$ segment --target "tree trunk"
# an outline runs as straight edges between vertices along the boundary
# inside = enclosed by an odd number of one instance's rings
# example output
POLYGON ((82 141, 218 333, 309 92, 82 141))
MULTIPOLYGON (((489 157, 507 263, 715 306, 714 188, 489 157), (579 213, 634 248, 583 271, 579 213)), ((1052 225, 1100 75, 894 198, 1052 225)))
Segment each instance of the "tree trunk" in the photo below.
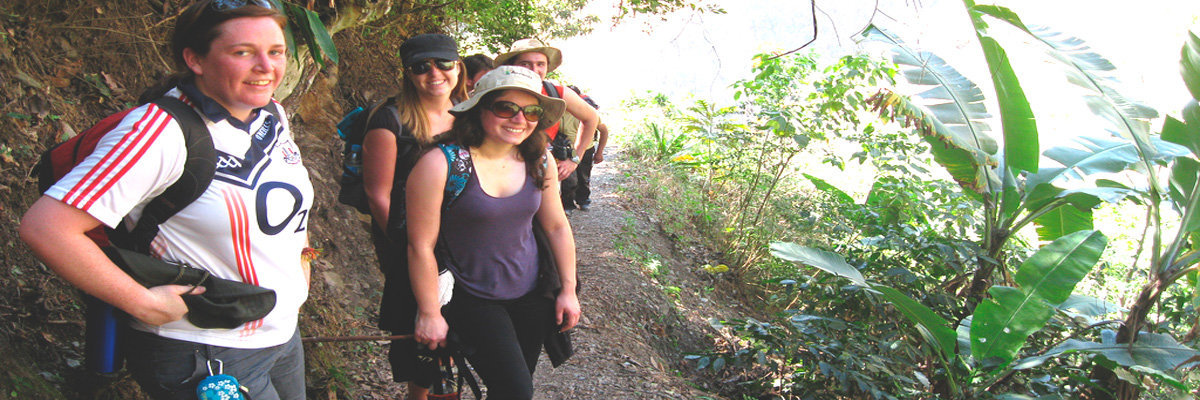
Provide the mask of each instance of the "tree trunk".
MULTIPOLYGON (((1116 339, 1117 344, 1135 342, 1149 312, 1159 299, 1165 286, 1160 277, 1156 276, 1154 281, 1148 284, 1142 290, 1118 332, 1116 339)), ((1086 398, 1096 400, 1135 400, 1139 398, 1141 390, 1140 386, 1120 379, 1114 372, 1096 364, 1088 377, 1098 384, 1102 389, 1092 389, 1086 398)))
POLYGON ((996 270, 1005 268, 1000 254, 1008 236, 1002 232, 995 232, 989 244, 991 248, 984 249, 986 256, 977 257, 979 268, 974 275, 970 284, 963 295, 965 299, 964 306, 958 317, 959 320, 973 314, 974 310, 983 299, 992 283, 992 276, 996 270))

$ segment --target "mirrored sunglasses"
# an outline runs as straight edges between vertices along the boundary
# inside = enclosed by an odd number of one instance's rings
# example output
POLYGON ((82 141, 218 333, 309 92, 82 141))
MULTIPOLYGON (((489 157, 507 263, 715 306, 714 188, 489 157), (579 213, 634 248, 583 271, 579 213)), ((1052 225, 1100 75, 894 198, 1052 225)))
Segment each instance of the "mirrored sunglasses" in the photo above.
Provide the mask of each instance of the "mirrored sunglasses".
POLYGON ((410 65, 408 69, 413 75, 421 75, 430 72, 432 69, 431 65, 436 66, 439 70, 446 71, 452 70, 457 64, 457 62, 452 60, 445 60, 432 59, 410 65))
POLYGON ((499 101, 491 104, 490 111, 498 117, 506 119, 514 117, 519 113, 524 114, 525 121, 536 122, 540 120, 544 113, 544 108, 539 104, 534 104, 523 107, 521 107, 514 103, 507 101, 499 101))

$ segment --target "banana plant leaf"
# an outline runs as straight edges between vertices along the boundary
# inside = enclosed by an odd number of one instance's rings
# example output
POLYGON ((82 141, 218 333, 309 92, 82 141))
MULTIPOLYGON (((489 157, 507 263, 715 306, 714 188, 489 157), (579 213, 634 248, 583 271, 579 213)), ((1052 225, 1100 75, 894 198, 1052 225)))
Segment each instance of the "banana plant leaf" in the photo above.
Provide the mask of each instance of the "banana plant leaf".
POLYGON ((1120 173, 1143 161, 1162 164, 1171 158, 1188 155, 1189 151, 1185 147, 1153 137, 1149 139, 1154 142, 1158 151, 1155 157, 1144 158, 1136 142, 1116 137, 1105 138, 1088 136, 1081 136, 1075 140, 1076 146, 1058 146, 1047 150, 1043 155, 1061 164, 1057 167, 1044 167, 1036 174, 1030 175, 1026 181, 1026 187, 1034 187, 1043 183, 1061 183, 1067 181, 1086 181, 1090 175, 1120 173))
POLYGON ((994 357, 1000 358, 1004 364, 1013 359, 1024 345, 1029 335, 1041 329, 1054 313, 1054 309, 1042 299, 1030 295, 1016 288, 995 286, 988 291, 992 295, 978 306, 974 314, 970 333, 972 356, 977 360, 983 360, 994 357))
POLYGON ((1183 208, 1190 204, 1189 199, 1200 194, 1196 192, 1197 179, 1200 174, 1200 163, 1196 159, 1180 157, 1171 168, 1171 177, 1169 183, 1169 195, 1176 205, 1181 215, 1188 215, 1188 219, 1185 223, 1184 229, 1188 232, 1200 231, 1200 210, 1193 210, 1190 214, 1184 212, 1183 208))
MULTIPOLYGON (((978 12, 973 12, 969 14, 975 23, 977 36, 980 42, 995 90, 1001 116, 1005 148, 1004 157, 1006 165, 1015 171, 1027 171, 1036 173, 1038 169, 1040 148, 1038 131, 1035 117, 1020 82, 1002 45, 987 33, 987 26, 978 12)), ((1011 18, 1020 21, 1014 12, 1003 7, 991 7, 1004 13, 1011 18)))
POLYGON ((993 168, 999 163, 990 155, 970 142, 955 139, 963 139, 926 110, 906 97, 884 89, 867 101, 875 106, 875 110, 896 121, 917 128, 923 139, 930 144, 930 151, 936 162, 943 166, 955 181, 965 189, 965 193, 977 199, 981 199, 983 195, 1000 190, 1001 186, 999 177, 993 168), (890 117, 884 112, 891 112, 890 117))
POLYGON ((770 246, 772 255, 785 260, 802 263, 848 279, 856 285, 871 288, 891 303, 916 325, 919 332, 937 351, 939 356, 947 363, 955 358, 956 334, 950 327, 950 323, 938 315, 931 309, 908 296, 890 287, 868 283, 858 270, 846 263, 843 257, 838 254, 785 242, 773 242, 770 246))
POLYGON ((893 288, 881 285, 870 286, 877 291, 911 321, 916 324, 921 333, 927 342, 938 350, 938 354, 944 362, 948 363, 955 358, 955 350, 957 343, 957 333, 950 327, 950 323, 926 306, 893 288))
MULTIPOLYGON (((1084 100, 1093 113, 1112 124, 1108 131, 1115 135, 1131 139, 1146 164, 1159 157, 1155 143, 1150 139, 1149 120, 1158 116, 1156 110, 1126 97, 1117 90, 1117 81, 1112 73, 1115 68, 1109 61, 1091 50, 1082 40, 1041 27, 1028 27, 1003 7, 989 6, 975 6, 973 10, 1005 22, 1027 33, 1047 46, 1047 54, 1066 67, 1067 81, 1089 91, 1084 100)), ((1157 185, 1154 170, 1147 170, 1152 183, 1157 185)))
POLYGON ((1177 368, 1191 363, 1194 357, 1200 356, 1200 352, 1179 343, 1169 335, 1144 332, 1139 333, 1137 342, 1119 344, 1115 342, 1116 333, 1110 330, 1103 330, 1101 343, 1089 342, 1071 339, 1047 352, 1045 356, 1055 356, 1073 352, 1090 353, 1100 355, 1122 366, 1131 368, 1138 367, 1148 368, 1159 371, 1173 371, 1177 368))
POLYGON ((995 286, 988 292, 993 296, 981 303, 974 314, 970 331, 972 356, 979 361, 997 356, 1006 363, 1014 359, 1029 336, 1041 329, 1054 313, 1053 305, 1067 300, 1075 286, 1099 259, 1107 240, 1103 235, 1095 231, 1081 231, 1062 237, 1039 250, 1019 267, 1014 279, 1019 288, 995 286))
POLYGON ((1014 281, 1023 291, 1039 296, 1051 304, 1059 304, 1067 300, 1074 290, 1075 286, 1091 269, 1098 261, 1107 243, 1107 238, 1099 231, 1080 231, 1065 236, 1040 249, 1036 253, 1021 264, 1014 277, 1014 281))
POLYGON ((930 144, 935 160, 947 168, 953 178, 971 192, 982 194, 1000 190, 1000 180, 992 169, 1000 163, 994 158, 1000 147, 990 135, 990 128, 985 121, 991 117, 984 104, 984 94, 978 86, 934 54, 909 48, 900 38, 881 28, 872 25, 861 33, 863 38, 891 44, 893 60, 909 83, 922 87, 923 91, 910 98, 889 92, 883 92, 872 99, 877 111, 888 109, 892 114, 894 120, 920 128, 920 132, 930 144))
POLYGON ((771 254, 779 258, 789 261, 796 262, 823 270, 829 273, 846 278, 856 285, 864 287, 870 287, 865 278, 857 269, 845 262, 843 257, 834 253, 818 249, 802 246, 788 242, 774 242, 770 244, 771 254))
POLYGON ((1182 50, 1181 71, 1186 86, 1194 99, 1200 100, 1200 37, 1194 32, 1189 32, 1188 38, 1182 50))
POLYGON ((1166 141, 1184 146, 1190 150, 1193 156, 1200 156, 1200 107, 1196 100, 1192 100, 1188 106, 1183 110, 1185 119, 1181 120, 1175 118, 1171 116, 1166 117, 1163 126, 1161 137, 1166 141))
POLYGON ((854 204, 853 198, 845 192, 829 183, 821 179, 806 173, 801 174, 813 183, 817 189, 830 195, 841 204, 846 205, 854 204))
POLYGON ((1093 220, 1093 214, 1091 209, 1081 209, 1077 207, 1069 206, 1059 206, 1039 217, 1034 221, 1037 226, 1036 230, 1039 240, 1046 241, 1052 241, 1062 237, 1070 233, 1085 230, 1090 230, 1094 229, 1093 220))
POLYGON ((1098 317, 1117 312, 1123 311, 1124 309, 1113 303, 1095 297, 1073 294, 1067 300, 1055 306, 1059 311, 1076 313, 1092 317, 1098 317))

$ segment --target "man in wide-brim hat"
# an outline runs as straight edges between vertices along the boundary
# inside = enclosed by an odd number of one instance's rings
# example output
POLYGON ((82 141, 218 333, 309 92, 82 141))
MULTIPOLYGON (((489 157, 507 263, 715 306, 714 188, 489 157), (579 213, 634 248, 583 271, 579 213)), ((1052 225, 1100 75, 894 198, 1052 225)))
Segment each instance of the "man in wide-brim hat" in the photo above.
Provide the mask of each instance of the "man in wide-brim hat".
MULTIPOLYGON (((562 64, 561 50, 546 45, 538 39, 527 38, 515 41, 508 52, 496 57, 496 65, 514 65, 532 70, 545 80, 546 75, 562 64)), ((599 114, 575 92, 553 83, 544 80, 544 84, 556 87, 558 94, 566 103, 566 111, 581 122, 580 132, 595 132, 600 122, 599 114)), ((574 155, 558 163, 559 176, 560 180, 572 175, 581 161, 580 157, 592 146, 592 135, 578 135, 577 142, 573 144, 574 155)), ((552 140, 558 134, 559 124, 556 124, 546 131, 552 140)), ((548 94, 544 87, 542 94, 548 94)))
POLYGON ((526 38, 514 42, 509 52, 502 54, 496 58, 495 65, 516 65, 514 58, 522 54, 530 52, 535 52, 543 54, 546 58, 547 64, 544 71, 533 70, 545 79, 545 75, 557 69, 562 63, 562 55, 559 49, 546 45, 539 40, 531 38, 526 38))

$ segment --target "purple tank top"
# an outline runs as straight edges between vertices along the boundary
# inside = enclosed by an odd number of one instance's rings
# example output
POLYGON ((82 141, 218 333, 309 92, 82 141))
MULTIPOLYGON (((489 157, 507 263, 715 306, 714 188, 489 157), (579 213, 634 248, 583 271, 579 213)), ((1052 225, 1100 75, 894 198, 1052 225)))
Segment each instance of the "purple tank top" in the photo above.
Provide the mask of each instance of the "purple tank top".
POLYGON ((455 285, 480 298, 496 300, 516 299, 532 291, 536 285, 538 264, 536 243, 532 233, 532 220, 540 205, 542 193, 536 186, 533 179, 527 176, 521 190, 512 196, 501 198, 492 197, 482 190, 476 174, 471 175, 463 191, 453 205, 442 214, 441 234, 453 259, 450 268, 456 279, 455 285))

